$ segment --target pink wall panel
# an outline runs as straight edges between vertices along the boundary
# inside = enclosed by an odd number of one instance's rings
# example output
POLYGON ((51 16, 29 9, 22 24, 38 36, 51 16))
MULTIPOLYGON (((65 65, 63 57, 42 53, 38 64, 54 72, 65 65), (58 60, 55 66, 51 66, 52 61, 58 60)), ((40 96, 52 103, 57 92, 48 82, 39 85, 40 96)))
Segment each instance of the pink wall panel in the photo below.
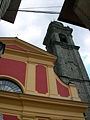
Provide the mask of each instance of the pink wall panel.
POLYGON ((69 91, 69 89, 62 84, 57 80, 56 81, 57 86, 58 94, 63 97, 67 97, 70 96, 69 91))
POLYGON ((26 68, 26 64, 23 62, 18 61, 9 59, 1 58, 0 61, 0 75, 5 75, 18 79, 24 86, 25 84, 25 80, 26 68))
POLYGON ((47 79, 46 68, 45 67, 41 65, 37 65, 36 68, 36 90, 39 94, 40 93, 46 94, 48 91, 47 83, 47 79))
POLYGON ((7 115, 3 114, 3 120, 19 120, 17 116, 7 115))

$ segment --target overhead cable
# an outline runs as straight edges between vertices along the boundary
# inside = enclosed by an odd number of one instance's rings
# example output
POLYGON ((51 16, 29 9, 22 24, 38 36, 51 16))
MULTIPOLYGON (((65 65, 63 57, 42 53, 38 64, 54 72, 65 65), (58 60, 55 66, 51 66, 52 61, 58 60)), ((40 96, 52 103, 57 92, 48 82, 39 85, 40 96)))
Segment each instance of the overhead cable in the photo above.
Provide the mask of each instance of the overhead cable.
MULTIPOLYGON (((60 14, 60 12, 52 11, 42 11, 30 10, 19 9, 18 11, 21 12, 28 12, 39 13, 52 14, 60 14)), ((16 10, 9 10, 10 12, 13 11, 12 12, 16 10)))

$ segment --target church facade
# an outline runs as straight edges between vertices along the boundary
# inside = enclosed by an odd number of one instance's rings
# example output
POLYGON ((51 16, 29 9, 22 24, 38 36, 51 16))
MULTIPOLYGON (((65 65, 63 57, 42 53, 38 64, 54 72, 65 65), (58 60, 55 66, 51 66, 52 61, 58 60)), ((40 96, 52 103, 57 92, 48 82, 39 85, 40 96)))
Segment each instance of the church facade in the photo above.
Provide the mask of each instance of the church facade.
POLYGON ((76 46, 74 43, 72 36, 72 31, 73 31, 69 26, 65 27, 62 23, 54 21, 50 23, 48 28, 47 33, 44 40, 44 45, 46 45, 46 48, 48 52, 58 57, 57 58, 55 65, 54 70, 58 76, 63 82, 67 84, 72 83, 74 83, 76 85, 78 92, 79 96, 81 99, 81 101, 88 102, 89 106, 87 112, 85 112, 85 116, 86 120, 90 120, 90 81, 87 73, 81 58, 79 52, 79 46, 76 46))
POLYGON ((78 94, 75 84, 72 83, 66 84, 57 76, 53 69, 54 65, 56 61, 56 56, 52 55, 47 52, 40 49, 32 45, 17 38, 9 38, 5 37, 7 38, 0 38, 0 41, 6 44, 5 53, 1 56, 0 61, 0 120, 85 120, 84 114, 83 114, 86 110, 88 106, 88 104, 84 102, 82 102, 78 94))

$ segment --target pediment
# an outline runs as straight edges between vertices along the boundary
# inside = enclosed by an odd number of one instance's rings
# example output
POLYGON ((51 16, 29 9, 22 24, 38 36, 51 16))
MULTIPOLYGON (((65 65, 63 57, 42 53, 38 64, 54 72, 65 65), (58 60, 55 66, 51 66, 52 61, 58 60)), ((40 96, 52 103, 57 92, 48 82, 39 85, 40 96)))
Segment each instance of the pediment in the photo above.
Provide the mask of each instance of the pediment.
POLYGON ((55 62, 56 58, 54 55, 50 54, 47 52, 33 45, 31 45, 31 44, 24 41, 16 37, 3 37, 5 38, 0 38, 0 41, 6 44, 6 49, 15 50, 17 52, 21 52, 30 54, 28 53, 33 54, 35 54, 40 56, 41 55, 48 58, 52 58, 55 62))

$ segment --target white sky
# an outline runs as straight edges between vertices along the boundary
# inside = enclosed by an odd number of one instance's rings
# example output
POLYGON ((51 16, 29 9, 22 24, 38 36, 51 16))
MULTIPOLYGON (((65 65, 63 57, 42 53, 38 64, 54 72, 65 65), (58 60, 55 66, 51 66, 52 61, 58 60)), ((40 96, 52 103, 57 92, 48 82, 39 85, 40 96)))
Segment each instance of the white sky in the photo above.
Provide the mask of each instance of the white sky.
MULTIPOLYGON (((34 13, 30 13, 18 12, 16 19, 14 24, 12 24, 8 22, 1 20, 0 23, 0 37, 17 37, 34 45, 43 49, 45 49, 45 45, 44 47, 43 44, 42 44, 47 30, 48 26, 51 21, 57 20, 57 19, 59 15, 43 14, 34 13)), ((85 65, 89 75, 90 76, 90 43, 90 31, 86 29, 72 25, 64 23, 65 26, 67 26, 67 25, 72 28, 73 28, 73 39, 76 45, 80 46, 80 53, 85 65)), ((56 6, 62 6, 64 1, 65 0, 22 0, 20 7, 20 9, 25 8, 33 8, 28 10, 37 10, 48 11, 48 10, 52 11, 56 11, 60 12, 61 8, 62 7, 54 8, 40 8, 34 9, 35 7, 39 7, 56 6)))

